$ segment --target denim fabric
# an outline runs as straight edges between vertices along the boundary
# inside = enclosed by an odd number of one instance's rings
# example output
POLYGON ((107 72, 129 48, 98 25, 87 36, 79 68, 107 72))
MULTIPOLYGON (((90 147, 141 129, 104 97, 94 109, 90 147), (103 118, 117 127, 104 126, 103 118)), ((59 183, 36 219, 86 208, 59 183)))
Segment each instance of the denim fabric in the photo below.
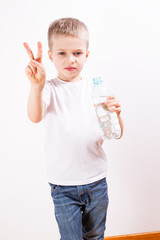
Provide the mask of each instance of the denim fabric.
POLYGON ((106 179, 103 179, 90 184, 85 185, 71 186, 64 186, 56 185, 49 183, 51 187, 51 195, 53 199, 55 211, 55 215, 58 225, 61 238, 60 240, 89 240, 87 239, 94 240, 100 240, 104 239, 104 235, 108 202, 108 193, 106 179))

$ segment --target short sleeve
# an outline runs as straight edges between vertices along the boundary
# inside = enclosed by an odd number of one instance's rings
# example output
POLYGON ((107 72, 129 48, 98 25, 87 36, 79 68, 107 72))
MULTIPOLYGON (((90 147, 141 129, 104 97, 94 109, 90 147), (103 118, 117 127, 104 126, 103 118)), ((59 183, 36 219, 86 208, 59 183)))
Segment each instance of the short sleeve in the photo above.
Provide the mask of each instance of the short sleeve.
POLYGON ((47 110, 47 108, 50 104, 51 98, 51 92, 52 94, 51 87, 49 81, 46 81, 43 91, 43 101, 45 102, 46 108, 47 110))

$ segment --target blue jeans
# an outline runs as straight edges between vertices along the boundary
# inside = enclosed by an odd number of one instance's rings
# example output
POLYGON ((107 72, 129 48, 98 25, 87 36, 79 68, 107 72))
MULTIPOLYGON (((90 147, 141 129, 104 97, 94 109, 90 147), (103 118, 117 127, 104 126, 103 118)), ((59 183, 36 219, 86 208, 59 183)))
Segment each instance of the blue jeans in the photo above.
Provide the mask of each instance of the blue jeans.
POLYGON ((81 239, 88 240, 86 239, 95 240, 100 240, 104 239, 104 235, 108 202, 108 192, 107 187, 106 178, 103 179, 90 184, 85 185, 71 186, 64 186, 56 185, 49 183, 51 187, 51 195, 53 199, 55 211, 55 215, 58 225, 61 238, 60 240, 83 240, 81 239))

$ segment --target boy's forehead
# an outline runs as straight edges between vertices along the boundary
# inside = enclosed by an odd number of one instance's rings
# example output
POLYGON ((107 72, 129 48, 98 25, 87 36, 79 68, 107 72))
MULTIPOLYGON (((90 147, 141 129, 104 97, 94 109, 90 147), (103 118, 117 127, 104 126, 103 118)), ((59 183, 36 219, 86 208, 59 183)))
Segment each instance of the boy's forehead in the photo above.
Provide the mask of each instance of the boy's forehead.
POLYGON ((79 49, 85 49, 86 47, 86 39, 73 36, 69 36, 61 35, 59 36, 54 36, 53 39, 53 49, 54 51, 58 50, 62 50, 62 49, 66 50, 79 49))

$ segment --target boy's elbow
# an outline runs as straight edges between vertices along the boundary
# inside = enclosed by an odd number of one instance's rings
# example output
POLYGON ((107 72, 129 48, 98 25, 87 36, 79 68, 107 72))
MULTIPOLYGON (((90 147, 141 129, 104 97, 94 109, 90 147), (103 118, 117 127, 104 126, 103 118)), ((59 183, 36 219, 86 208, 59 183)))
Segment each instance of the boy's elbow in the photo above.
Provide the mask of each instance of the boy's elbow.
POLYGON ((31 117, 28 113, 28 116, 29 120, 33 123, 38 123, 42 121, 43 117, 34 118, 32 115, 31 117))
POLYGON ((30 121, 34 123, 38 123, 41 122, 45 115, 45 111, 46 107, 45 109, 45 104, 43 103, 42 107, 41 107, 37 109, 38 108, 34 109, 36 108, 33 109, 28 107, 27 112, 28 117, 30 121))
POLYGON ((37 123, 41 122, 42 118, 41 120, 34 120, 30 119, 31 122, 33 123, 37 123))

